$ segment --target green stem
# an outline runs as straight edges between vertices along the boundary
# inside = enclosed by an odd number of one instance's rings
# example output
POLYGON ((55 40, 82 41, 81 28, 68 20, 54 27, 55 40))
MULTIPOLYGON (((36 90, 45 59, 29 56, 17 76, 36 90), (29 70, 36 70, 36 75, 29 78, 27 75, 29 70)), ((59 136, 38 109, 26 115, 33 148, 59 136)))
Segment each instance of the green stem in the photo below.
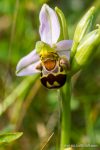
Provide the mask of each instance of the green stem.
POLYGON ((60 150, 64 150, 64 148, 68 147, 66 146, 70 144, 70 134, 71 120, 71 112, 70 107, 71 93, 71 79, 72 78, 68 77, 67 81, 63 88, 61 90, 62 104, 62 109, 61 107, 62 111, 61 109, 62 113, 62 117, 61 128, 61 133, 60 146, 60 150))

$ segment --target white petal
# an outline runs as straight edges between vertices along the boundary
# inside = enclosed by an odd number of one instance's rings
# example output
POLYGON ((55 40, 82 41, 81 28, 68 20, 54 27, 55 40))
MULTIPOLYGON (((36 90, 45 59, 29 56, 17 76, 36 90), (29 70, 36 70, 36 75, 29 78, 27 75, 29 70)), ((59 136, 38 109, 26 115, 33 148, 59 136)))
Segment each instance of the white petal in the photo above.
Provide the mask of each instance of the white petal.
POLYGON ((23 75, 33 74, 39 72, 36 68, 36 66, 40 59, 39 55, 36 53, 36 50, 34 50, 26 56, 21 59, 18 64, 16 68, 17 75, 20 76, 20 75, 23 76, 21 75, 25 76, 23 75))
POLYGON ((35 63, 30 65, 25 68, 24 68, 15 74, 17 74, 17 76, 23 76, 32 75, 36 73, 40 73, 41 72, 37 69, 36 68, 40 63, 40 61, 39 61, 35 63))
POLYGON ((41 9, 39 19, 40 17, 40 23, 39 34, 40 32, 41 41, 42 41, 46 43, 51 45, 57 42, 58 39, 60 35, 60 25, 56 12, 47 5, 45 3, 41 9))
POLYGON ((56 50, 58 51, 67 50, 71 49, 72 45, 72 42, 74 41, 70 40, 63 40, 55 44, 56 50))
POLYGON ((72 46, 72 40, 65 40, 61 41, 57 43, 54 45, 57 52, 60 56, 66 56, 69 61, 70 57, 70 50, 72 46))

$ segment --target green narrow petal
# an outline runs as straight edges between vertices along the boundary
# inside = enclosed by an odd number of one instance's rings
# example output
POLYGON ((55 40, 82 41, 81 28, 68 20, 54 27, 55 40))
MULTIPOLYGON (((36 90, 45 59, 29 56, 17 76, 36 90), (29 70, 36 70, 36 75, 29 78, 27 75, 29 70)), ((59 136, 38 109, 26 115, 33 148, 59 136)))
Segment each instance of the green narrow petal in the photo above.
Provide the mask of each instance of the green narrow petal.
POLYGON ((60 36, 60 40, 67 39, 68 39, 68 29, 65 17, 62 11, 57 7, 55 7, 55 10, 59 18, 60 24, 60 29, 61 31, 60 36))

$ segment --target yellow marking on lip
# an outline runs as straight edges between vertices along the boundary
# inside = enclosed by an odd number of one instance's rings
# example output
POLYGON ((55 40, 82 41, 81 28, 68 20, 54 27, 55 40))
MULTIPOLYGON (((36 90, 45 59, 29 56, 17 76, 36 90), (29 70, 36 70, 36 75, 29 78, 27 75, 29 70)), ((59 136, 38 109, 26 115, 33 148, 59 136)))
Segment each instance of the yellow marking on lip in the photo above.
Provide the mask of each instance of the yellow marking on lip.
POLYGON ((47 80, 47 87, 50 88, 56 86, 60 86, 60 85, 57 81, 53 81, 55 82, 51 85, 47 80))

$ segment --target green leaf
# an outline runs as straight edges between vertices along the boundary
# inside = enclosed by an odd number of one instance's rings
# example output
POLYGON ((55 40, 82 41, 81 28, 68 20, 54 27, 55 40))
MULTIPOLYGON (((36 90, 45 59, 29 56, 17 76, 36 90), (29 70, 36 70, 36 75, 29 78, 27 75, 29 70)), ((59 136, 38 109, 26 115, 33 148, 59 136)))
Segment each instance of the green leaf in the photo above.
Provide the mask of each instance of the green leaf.
POLYGON ((0 145, 3 144, 9 143, 12 142, 17 139, 21 137, 23 133, 21 132, 16 132, 14 133, 8 133, 0 134, 0 145))
POLYGON ((89 29, 91 25, 91 23, 93 19, 93 15, 95 11, 95 7, 90 8, 89 10, 82 18, 79 22, 76 28, 74 35, 73 43, 71 51, 71 62, 77 50, 77 48, 80 42, 86 33, 88 29, 89 31, 89 29))
POLYGON ((62 11, 57 7, 55 7, 55 10, 59 18, 61 28, 60 39, 60 40, 67 39, 68 39, 68 29, 65 16, 64 15, 62 11))

